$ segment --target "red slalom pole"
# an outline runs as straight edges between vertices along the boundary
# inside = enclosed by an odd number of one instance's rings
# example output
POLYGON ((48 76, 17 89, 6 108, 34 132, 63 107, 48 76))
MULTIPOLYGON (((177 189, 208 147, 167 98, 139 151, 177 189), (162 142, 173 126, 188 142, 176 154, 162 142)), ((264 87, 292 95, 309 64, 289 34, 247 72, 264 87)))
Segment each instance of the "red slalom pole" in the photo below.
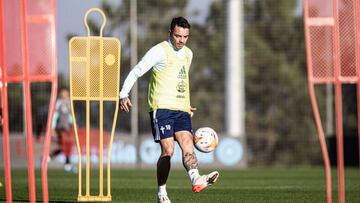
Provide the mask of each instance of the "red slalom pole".
MULTIPOLYGON (((313 62, 312 57, 311 40, 310 27, 311 25, 309 20, 313 20, 309 17, 309 0, 304 0, 304 27, 305 35, 307 66, 307 72, 309 92, 315 122, 319 139, 324 165, 325 172, 326 190, 326 203, 332 203, 332 181, 331 168, 329 156, 326 142, 325 135, 322 125, 319 109, 316 99, 315 88, 315 83, 320 81, 316 81, 314 77, 314 71, 313 62)), ((328 82, 332 81, 327 78, 328 82)))
POLYGON ((1 50, 0 54, 1 60, 0 59, 1 65, 0 63, 1 69, 1 106, 3 110, 2 112, 2 116, 3 140, 3 146, 4 166, 5 178, 6 200, 7 203, 12 203, 12 194, 11 171, 10 153, 9 140, 9 132, 8 109, 8 101, 7 90, 6 71, 5 42, 4 21, 3 23, 4 17, 4 9, 3 4, 4 4, 3 0, 0 0, 0 50, 1 50))
MULTIPOLYGON (((355 60, 357 79, 357 106, 359 109, 360 105, 360 58, 360 13, 359 15, 360 7, 360 1, 355 1, 354 4, 353 11, 355 16, 354 17, 355 38, 355 60)), ((359 149, 358 153, 359 157, 359 167, 360 165, 360 127, 359 129, 360 123, 360 110, 357 111, 358 123, 358 145, 359 149)))
POLYGON ((334 69, 335 77, 335 100, 336 120, 336 124, 337 156, 338 178, 338 203, 345 203, 345 192, 344 169, 344 160, 343 137, 343 126, 342 103, 342 84, 340 78, 341 78, 340 47, 339 17, 338 12, 338 0, 333 0, 333 13, 335 24, 333 27, 333 49, 334 53, 333 54, 334 69))
MULTIPOLYGON (((9 131, 8 110, 8 104, 7 89, 6 84, 3 83, 3 85, 1 89, 1 102, 3 110, 2 112, 3 120, 2 126, 3 128, 3 142, 4 162, 5 179, 6 197, 6 201, 7 203, 11 203, 12 201, 12 191, 11 170, 10 154, 9 137, 9 131)), ((4 72, 4 70, 1 71, 4 72)))
POLYGON ((46 80, 50 80, 52 85, 50 101, 48 115, 46 131, 44 143, 43 157, 41 171, 42 178, 42 182, 43 202, 47 203, 49 201, 48 186, 47 169, 48 171, 48 159, 51 142, 52 122, 55 106, 56 101, 58 84, 57 81, 57 54, 56 49, 57 45, 56 40, 56 0, 52 0, 51 6, 52 12, 52 16, 48 16, 48 20, 51 24, 51 48, 52 52, 51 57, 52 60, 51 73, 50 77, 47 77, 46 80))
POLYGON ((27 151, 28 173, 28 179, 29 199, 31 203, 34 203, 36 200, 36 192, 34 165, 33 148, 32 119, 31 92, 29 70, 29 50, 28 41, 27 18, 27 1, 21 1, 21 5, 22 25, 21 24, 22 31, 22 49, 24 81, 23 82, 24 86, 25 108, 26 132, 26 145, 27 151))

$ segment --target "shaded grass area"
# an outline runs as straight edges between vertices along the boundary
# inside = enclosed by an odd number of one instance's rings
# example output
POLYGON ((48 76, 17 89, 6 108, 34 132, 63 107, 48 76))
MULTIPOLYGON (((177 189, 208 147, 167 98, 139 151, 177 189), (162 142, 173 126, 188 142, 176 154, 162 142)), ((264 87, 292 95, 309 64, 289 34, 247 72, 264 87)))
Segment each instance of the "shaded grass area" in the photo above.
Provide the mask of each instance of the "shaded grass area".
MULTIPOLYGON (((230 170, 219 170, 220 174, 218 182, 213 186, 201 193, 196 194, 191 192, 191 187, 190 182, 184 170, 179 169, 171 171, 167 186, 168 193, 169 197, 173 203, 180 202, 208 203, 249 202, 292 202, 326 202, 324 169, 320 168, 256 168, 258 169, 230 170)), ((111 185, 111 190, 113 202, 135 203, 144 202, 156 202, 157 187, 156 186, 156 174, 154 170, 143 170, 129 169, 125 170, 113 169, 111 174, 112 178, 111 185)), ((67 173, 62 170, 50 170, 48 173, 50 202, 76 202, 78 187, 78 182, 77 174, 67 173)), ((357 168, 346 168, 346 198, 347 202, 360 202, 360 170, 357 168)), ((13 198, 14 202, 28 202, 27 177, 27 170, 12 170, 13 194, 13 198)), ((93 171, 91 175, 91 194, 97 195, 99 186, 98 173, 93 171)), ((5 202, 4 172, 0 170, 0 181, 4 184, 0 189, 0 201, 5 202)), ((37 170, 37 200, 42 200, 41 191, 40 172, 37 170)), ((334 185, 333 192, 333 202, 337 202, 337 189, 334 185)), ((333 169, 333 181, 336 186, 336 170, 333 169)), ((104 183, 104 192, 106 195, 106 180, 104 183)), ((210 172, 210 170, 203 170, 202 173, 210 172)), ((85 193, 85 186, 83 183, 83 193, 85 193)))

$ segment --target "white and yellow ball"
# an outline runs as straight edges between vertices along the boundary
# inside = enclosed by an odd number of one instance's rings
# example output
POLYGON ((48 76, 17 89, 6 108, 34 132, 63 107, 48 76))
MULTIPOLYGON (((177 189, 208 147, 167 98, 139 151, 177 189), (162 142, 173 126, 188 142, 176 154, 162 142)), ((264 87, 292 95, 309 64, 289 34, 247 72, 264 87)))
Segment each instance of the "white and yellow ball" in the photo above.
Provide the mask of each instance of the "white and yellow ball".
POLYGON ((208 127, 204 127, 197 129, 193 138, 194 144, 196 148, 197 149, 202 152, 206 153, 210 152, 214 150, 218 144, 218 138, 217 134, 212 128, 208 127))

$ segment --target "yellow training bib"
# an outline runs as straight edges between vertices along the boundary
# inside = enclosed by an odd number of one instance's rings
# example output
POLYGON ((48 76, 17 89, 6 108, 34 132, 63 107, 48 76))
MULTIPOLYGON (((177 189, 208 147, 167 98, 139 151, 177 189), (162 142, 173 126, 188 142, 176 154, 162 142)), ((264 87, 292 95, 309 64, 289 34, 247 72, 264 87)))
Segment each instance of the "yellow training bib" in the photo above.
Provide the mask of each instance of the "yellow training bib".
POLYGON ((158 71, 152 70, 150 79, 148 95, 149 111, 153 111, 161 108, 173 110, 178 110, 186 112, 190 112, 189 70, 190 68, 190 49, 185 46, 184 49, 185 49, 186 57, 184 58, 180 58, 176 56, 168 45, 166 41, 160 43, 160 44, 164 51, 167 59, 164 70, 158 71))

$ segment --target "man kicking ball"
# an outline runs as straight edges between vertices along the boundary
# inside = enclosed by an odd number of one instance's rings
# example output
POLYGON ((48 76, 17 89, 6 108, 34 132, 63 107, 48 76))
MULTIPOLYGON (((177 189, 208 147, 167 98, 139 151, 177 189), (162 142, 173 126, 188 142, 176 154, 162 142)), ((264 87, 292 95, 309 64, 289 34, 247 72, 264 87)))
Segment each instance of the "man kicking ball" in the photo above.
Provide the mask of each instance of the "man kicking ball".
POLYGON ((120 108, 128 113, 132 105, 130 99, 128 98, 130 90, 138 78, 151 69, 151 77, 149 85, 148 100, 152 131, 155 142, 160 143, 161 150, 161 154, 157 164, 158 203, 171 203, 167 195, 166 184, 170 169, 170 160, 174 152, 174 140, 177 141, 182 151, 182 156, 183 164, 191 180, 193 192, 200 192, 207 187, 215 183, 220 174, 216 170, 207 175, 199 175, 197 158, 194 151, 191 118, 196 108, 190 107, 189 71, 193 55, 191 50, 185 45, 189 37, 190 25, 186 19, 182 17, 177 17, 172 20, 169 31, 169 40, 161 42, 150 49, 136 66, 132 70, 127 77, 120 92, 120 108))

